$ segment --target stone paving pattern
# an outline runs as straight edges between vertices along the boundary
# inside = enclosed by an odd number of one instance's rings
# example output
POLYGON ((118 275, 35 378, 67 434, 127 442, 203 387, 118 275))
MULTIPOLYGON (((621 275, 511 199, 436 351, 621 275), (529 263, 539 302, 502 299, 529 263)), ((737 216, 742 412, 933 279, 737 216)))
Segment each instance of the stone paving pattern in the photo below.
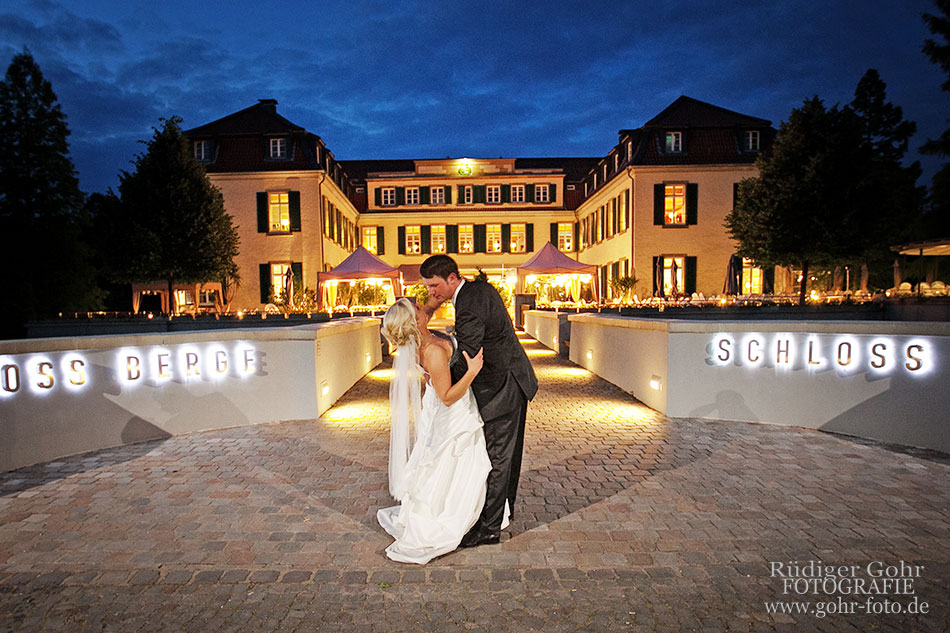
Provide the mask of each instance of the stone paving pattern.
MULTIPOLYGON (((387 506, 388 365, 382 365, 356 385, 322 419, 205 432, 76 456, 0 475, 0 631, 212 632, 217 631, 950 631, 950 459, 940 454, 908 451, 797 428, 663 417, 614 387, 524 337, 542 387, 529 409, 522 482, 514 522, 499 544, 451 553, 423 567, 393 563, 383 556, 390 539, 375 522, 376 509, 387 506), (929 602, 928 614, 832 615, 768 614, 764 602, 797 599, 782 595, 781 580, 769 576, 769 562, 809 561, 866 566, 871 561, 925 565, 913 586, 917 600, 929 602)), ((877 595, 906 604, 913 596, 877 595)))

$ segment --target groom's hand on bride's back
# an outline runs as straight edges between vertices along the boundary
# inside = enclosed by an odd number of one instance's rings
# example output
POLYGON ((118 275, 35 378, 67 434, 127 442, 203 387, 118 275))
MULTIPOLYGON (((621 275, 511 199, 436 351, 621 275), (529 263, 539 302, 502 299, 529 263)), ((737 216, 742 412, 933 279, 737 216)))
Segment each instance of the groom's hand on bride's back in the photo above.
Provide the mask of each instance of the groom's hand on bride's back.
POLYGON ((483 356, 483 350, 481 347, 474 357, 469 356, 467 352, 463 350, 462 353, 467 363, 468 371, 475 375, 480 371, 484 363, 483 356))

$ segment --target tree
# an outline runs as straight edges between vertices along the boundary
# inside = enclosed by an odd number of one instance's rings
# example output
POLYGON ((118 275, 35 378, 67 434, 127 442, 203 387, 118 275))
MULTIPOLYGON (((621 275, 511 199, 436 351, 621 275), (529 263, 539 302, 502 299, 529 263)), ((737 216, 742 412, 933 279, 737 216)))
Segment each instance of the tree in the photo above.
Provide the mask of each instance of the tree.
MULTIPOLYGON (((950 163, 943 166, 934 176, 930 194, 929 208, 923 220, 922 237, 950 237, 950 163)), ((949 76, 941 85, 942 90, 950 92, 950 0, 935 0, 940 14, 924 14, 923 18, 931 33, 941 40, 928 38, 924 43, 923 52, 949 76)), ((950 158, 950 129, 946 129, 938 139, 928 140, 921 149, 922 153, 950 158)))
POLYGON ((0 316, 0 333, 5 336, 23 335, 22 326, 29 320, 69 311, 84 311, 98 307, 98 293, 93 281, 94 271, 81 238, 83 196, 68 151, 68 127, 54 91, 30 53, 25 51, 14 57, 0 86, 0 252, 0 264, 7 273, 5 281, 5 309, 0 316))
POLYGON ((122 212, 127 228, 128 255, 123 269, 127 281, 166 280, 170 295, 174 283, 236 280, 238 270, 233 258, 238 254, 238 237, 230 217, 225 210, 222 195, 209 181, 203 168, 190 152, 187 140, 182 133, 178 116, 162 120, 162 129, 156 128, 145 153, 136 157, 134 173, 121 172, 119 187, 122 212))

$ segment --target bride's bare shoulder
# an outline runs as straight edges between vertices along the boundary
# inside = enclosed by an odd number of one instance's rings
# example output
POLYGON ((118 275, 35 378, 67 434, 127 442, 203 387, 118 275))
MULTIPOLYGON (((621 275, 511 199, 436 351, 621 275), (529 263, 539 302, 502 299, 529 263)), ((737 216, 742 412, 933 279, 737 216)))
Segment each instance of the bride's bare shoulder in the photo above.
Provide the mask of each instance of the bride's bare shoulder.
POLYGON ((435 337, 430 344, 423 349, 421 354, 424 365, 428 367, 431 362, 447 363, 453 352, 450 341, 435 337))

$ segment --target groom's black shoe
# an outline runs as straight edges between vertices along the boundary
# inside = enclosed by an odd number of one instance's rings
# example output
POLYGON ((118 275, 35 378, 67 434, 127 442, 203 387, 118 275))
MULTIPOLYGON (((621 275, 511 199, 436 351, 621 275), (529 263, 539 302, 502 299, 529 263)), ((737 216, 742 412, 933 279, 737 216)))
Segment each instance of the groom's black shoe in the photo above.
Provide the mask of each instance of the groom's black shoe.
POLYGON ((460 547, 467 548, 491 544, 498 544, 500 541, 500 535, 485 533, 478 531, 470 531, 461 539, 460 547))

